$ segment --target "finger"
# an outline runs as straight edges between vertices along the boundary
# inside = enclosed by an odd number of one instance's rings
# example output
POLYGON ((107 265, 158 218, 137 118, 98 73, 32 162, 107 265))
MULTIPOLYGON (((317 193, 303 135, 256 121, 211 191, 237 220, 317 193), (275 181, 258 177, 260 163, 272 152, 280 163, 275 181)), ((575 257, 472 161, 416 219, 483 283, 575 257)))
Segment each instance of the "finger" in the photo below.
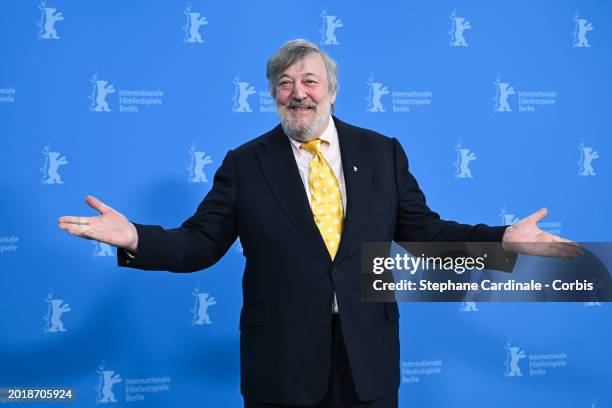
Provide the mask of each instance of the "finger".
POLYGON ((526 220, 535 223, 539 222, 542 219, 548 214, 548 212, 547 208, 543 208, 527 217, 526 220))
POLYGON ((574 258, 574 255, 563 250, 563 249, 553 245, 554 244, 546 244, 546 246, 540 248, 535 252, 547 257, 570 258, 574 258))
POLYGON ((90 223, 90 217, 68 216, 63 216, 59 218, 59 222, 62 223, 70 224, 85 225, 89 225, 90 223))
POLYGON ((553 239, 557 242, 560 242, 564 244, 569 248, 570 248, 580 255, 582 255, 584 252, 580 245, 576 242, 555 235, 553 239))
POLYGON ((71 234, 80 237, 88 239, 93 239, 93 232, 89 226, 87 225, 79 225, 71 224, 64 229, 69 232, 71 234))
POLYGON ((564 242, 557 244, 562 246, 563 250, 577 257, 584 254, 584 251, 577 245, 573 243, 566 243, 564 242))
POLYGON ((570 240, 557 235, 551 234, 552 235, 552 239, 556 242, 563 242, 570 243, 574 243, 574 242, 570 240))
POLYGON ((575 242, 564 238, 557 235, 552 235, 551 233, 550 239, 554 242, 556 242, 563 246, 567 251, 570 251, 577 255, 581 255, 585 253, 584 252, 578 243, 575 242))
POLYGON ((95 197, 89 194, 86 198, 86 203, 91 207, 103 214, 113 210, 112 208, 101 201, 95 197))
POLYGON ((570 258, 574 258, 580 255, 579 251, 573 245, 569 245, 566 243, 557 242, 549 244, 550 248, 557 256, 570 258))

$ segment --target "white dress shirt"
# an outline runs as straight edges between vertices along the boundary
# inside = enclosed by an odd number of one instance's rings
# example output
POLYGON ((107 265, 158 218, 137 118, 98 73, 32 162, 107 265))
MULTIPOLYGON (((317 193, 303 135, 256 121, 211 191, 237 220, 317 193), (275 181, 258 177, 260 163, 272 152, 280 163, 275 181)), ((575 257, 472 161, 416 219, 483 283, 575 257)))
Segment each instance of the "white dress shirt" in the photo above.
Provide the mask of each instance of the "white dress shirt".
MULTIPOLYGON (((339 184, 343 206, 343 216, 346 216, 346 188, 342 166, 338 134, 330 114, 328 125, 324 132, 319 138, 324 141, 321 146, 321 153, 330 166, 339 184)), ((312 205, 311 193, 309 187, 309 175, 310 161, 313 159, 314 155, 301 147, 301 142, 289 138, 298 169, 310 204, 312 205)), ((334 291, 332 309, 333 313, 338 313, 338 306, 335 292, 334 291)))

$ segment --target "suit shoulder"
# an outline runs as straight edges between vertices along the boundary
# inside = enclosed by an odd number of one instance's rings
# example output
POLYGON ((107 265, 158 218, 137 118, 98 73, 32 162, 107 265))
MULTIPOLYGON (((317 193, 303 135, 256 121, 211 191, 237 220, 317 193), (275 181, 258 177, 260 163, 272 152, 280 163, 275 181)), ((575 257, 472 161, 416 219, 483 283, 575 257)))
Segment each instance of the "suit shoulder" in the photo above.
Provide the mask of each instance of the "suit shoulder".
POLYGON ((277 129, 280 125, 265 133, 245 142, 242 144, 232 149, 233 153, 240 156, 245 154, 249 154, 254 152, 257 147, 261 144, 266 143, 278 130, 277 129))
POLYGON ((381 148, 384 151, 392 151, 394 148, 395 138, 384 135, 376 131, 369 129, 356 126, 342 122, 337 122, 337 128, 339 132, 350 134, 352 138, 356 139, 362 144, 366 145, 370 148, 380 151, 381 148))
POLYGON ((360 138, 366 141, 375 143, 388 144, 392 143, 393 138, 382 134, 376 131, 369 129, 349 124, 344 122, 340 122, 335 125, 341 129, 349 132, 355 136, 360 138))

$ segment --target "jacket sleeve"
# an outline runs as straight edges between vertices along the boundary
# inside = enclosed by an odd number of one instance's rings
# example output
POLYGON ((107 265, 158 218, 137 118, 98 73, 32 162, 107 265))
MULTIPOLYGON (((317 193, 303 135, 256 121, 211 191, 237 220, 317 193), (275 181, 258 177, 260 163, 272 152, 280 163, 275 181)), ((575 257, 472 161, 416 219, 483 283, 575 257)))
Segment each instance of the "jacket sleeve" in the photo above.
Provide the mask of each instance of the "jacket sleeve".
POLYGON ((460 224, 456 222, 441 220, 438 214, 434 212, 427 206, 425 197, 417 182, 408 169, 408 161, 405 153, 399 142, 394 138, 394 151, 396 186, 398 193, 398 202, 396 226, 394 240, 398 242, 406 241, 419 242, 428 242, 432 241, 445 242, 501 242, 506 227, 492 227, 482 224, 473 225, 460 224))
POLYGON ((160 226, 135 224, 138 234, 138 247, 136 252, 132 257, 120 248, 117 252, 119 266, 129 267, 148 270, 165 270, 175 272, 192 272, 212 266, 224 255, 236 239, 238 234, 236 224, 234 207, 237 191, 237 175, 232 151, 229 151, 215 175, 212 188, 198 207, 194 215, 185 221, 179 228, 165 229, 160 226))
MULTIPOLYGON (((492 227, 484 224, 470 225, 443 220, 427 206, 425 197, 416 180, 409 171, 407 157, 399 142, 393 138, 396 182, 398 194, 398 202, 394 240, 399 243, 404 242, 456 242, 471 243, 480 242, 501 243, 505 231, 507 226, 492 227)), ((503 250, 502 245, 486 245, 482 247, 471 244, 466 244, 464 250, 457 252, 464 255, 468 254, 474 256, 483 254, 487 252, 486 268, 506 271, 512 271, 516 261, 517 255, 503 250)), ((406 245, 408 250, 415 249, 410 245, 406 245)))

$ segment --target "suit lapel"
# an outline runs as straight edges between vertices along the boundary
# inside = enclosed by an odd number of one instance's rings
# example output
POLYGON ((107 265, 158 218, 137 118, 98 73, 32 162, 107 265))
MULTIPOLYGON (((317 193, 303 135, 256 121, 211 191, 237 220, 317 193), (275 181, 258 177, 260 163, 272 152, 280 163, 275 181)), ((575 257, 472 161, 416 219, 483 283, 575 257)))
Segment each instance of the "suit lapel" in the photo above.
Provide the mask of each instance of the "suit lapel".
POLYGON ((364 139, 352 129, 352 127, 334 117, 334 121, 338 134, 344 178, 346 187, 347 205, 342 236, 336 259, 338 260, 347 253, 355 239, 359 236, 361 228, 360 221, 367 211, 366 205, 368 196, 368 188, 371 184, 372 169, 371 154, 364 139))
MULTIPOLYGON (((287 216, 310 245, 326 260, 331 261, 330 256, 322 237, 316 225, 304 186, 288 139, 280 125, 274 129, 260 142, 263 146, 258 152, 258 158, 267 182, 275 198, 287 216)), ((333 117, 338 134, 347 198, 347 205, 342 235, 340 245, 335 259, 339 260, 348 250, 353 242, 360 234, 360 221, 367 210, 365 206, 367 200, 372 168, 371 156, 366 143, 349 125, 333 117)))
POLYGON ((279 125, 268 134, 262 141, 263 146, 258 151, 258 158, 268 185, 277 201, 287 216, 310 245, 327 261, 331 260, 322 237, 316 225, 304 186, 288 139, 279 125))

